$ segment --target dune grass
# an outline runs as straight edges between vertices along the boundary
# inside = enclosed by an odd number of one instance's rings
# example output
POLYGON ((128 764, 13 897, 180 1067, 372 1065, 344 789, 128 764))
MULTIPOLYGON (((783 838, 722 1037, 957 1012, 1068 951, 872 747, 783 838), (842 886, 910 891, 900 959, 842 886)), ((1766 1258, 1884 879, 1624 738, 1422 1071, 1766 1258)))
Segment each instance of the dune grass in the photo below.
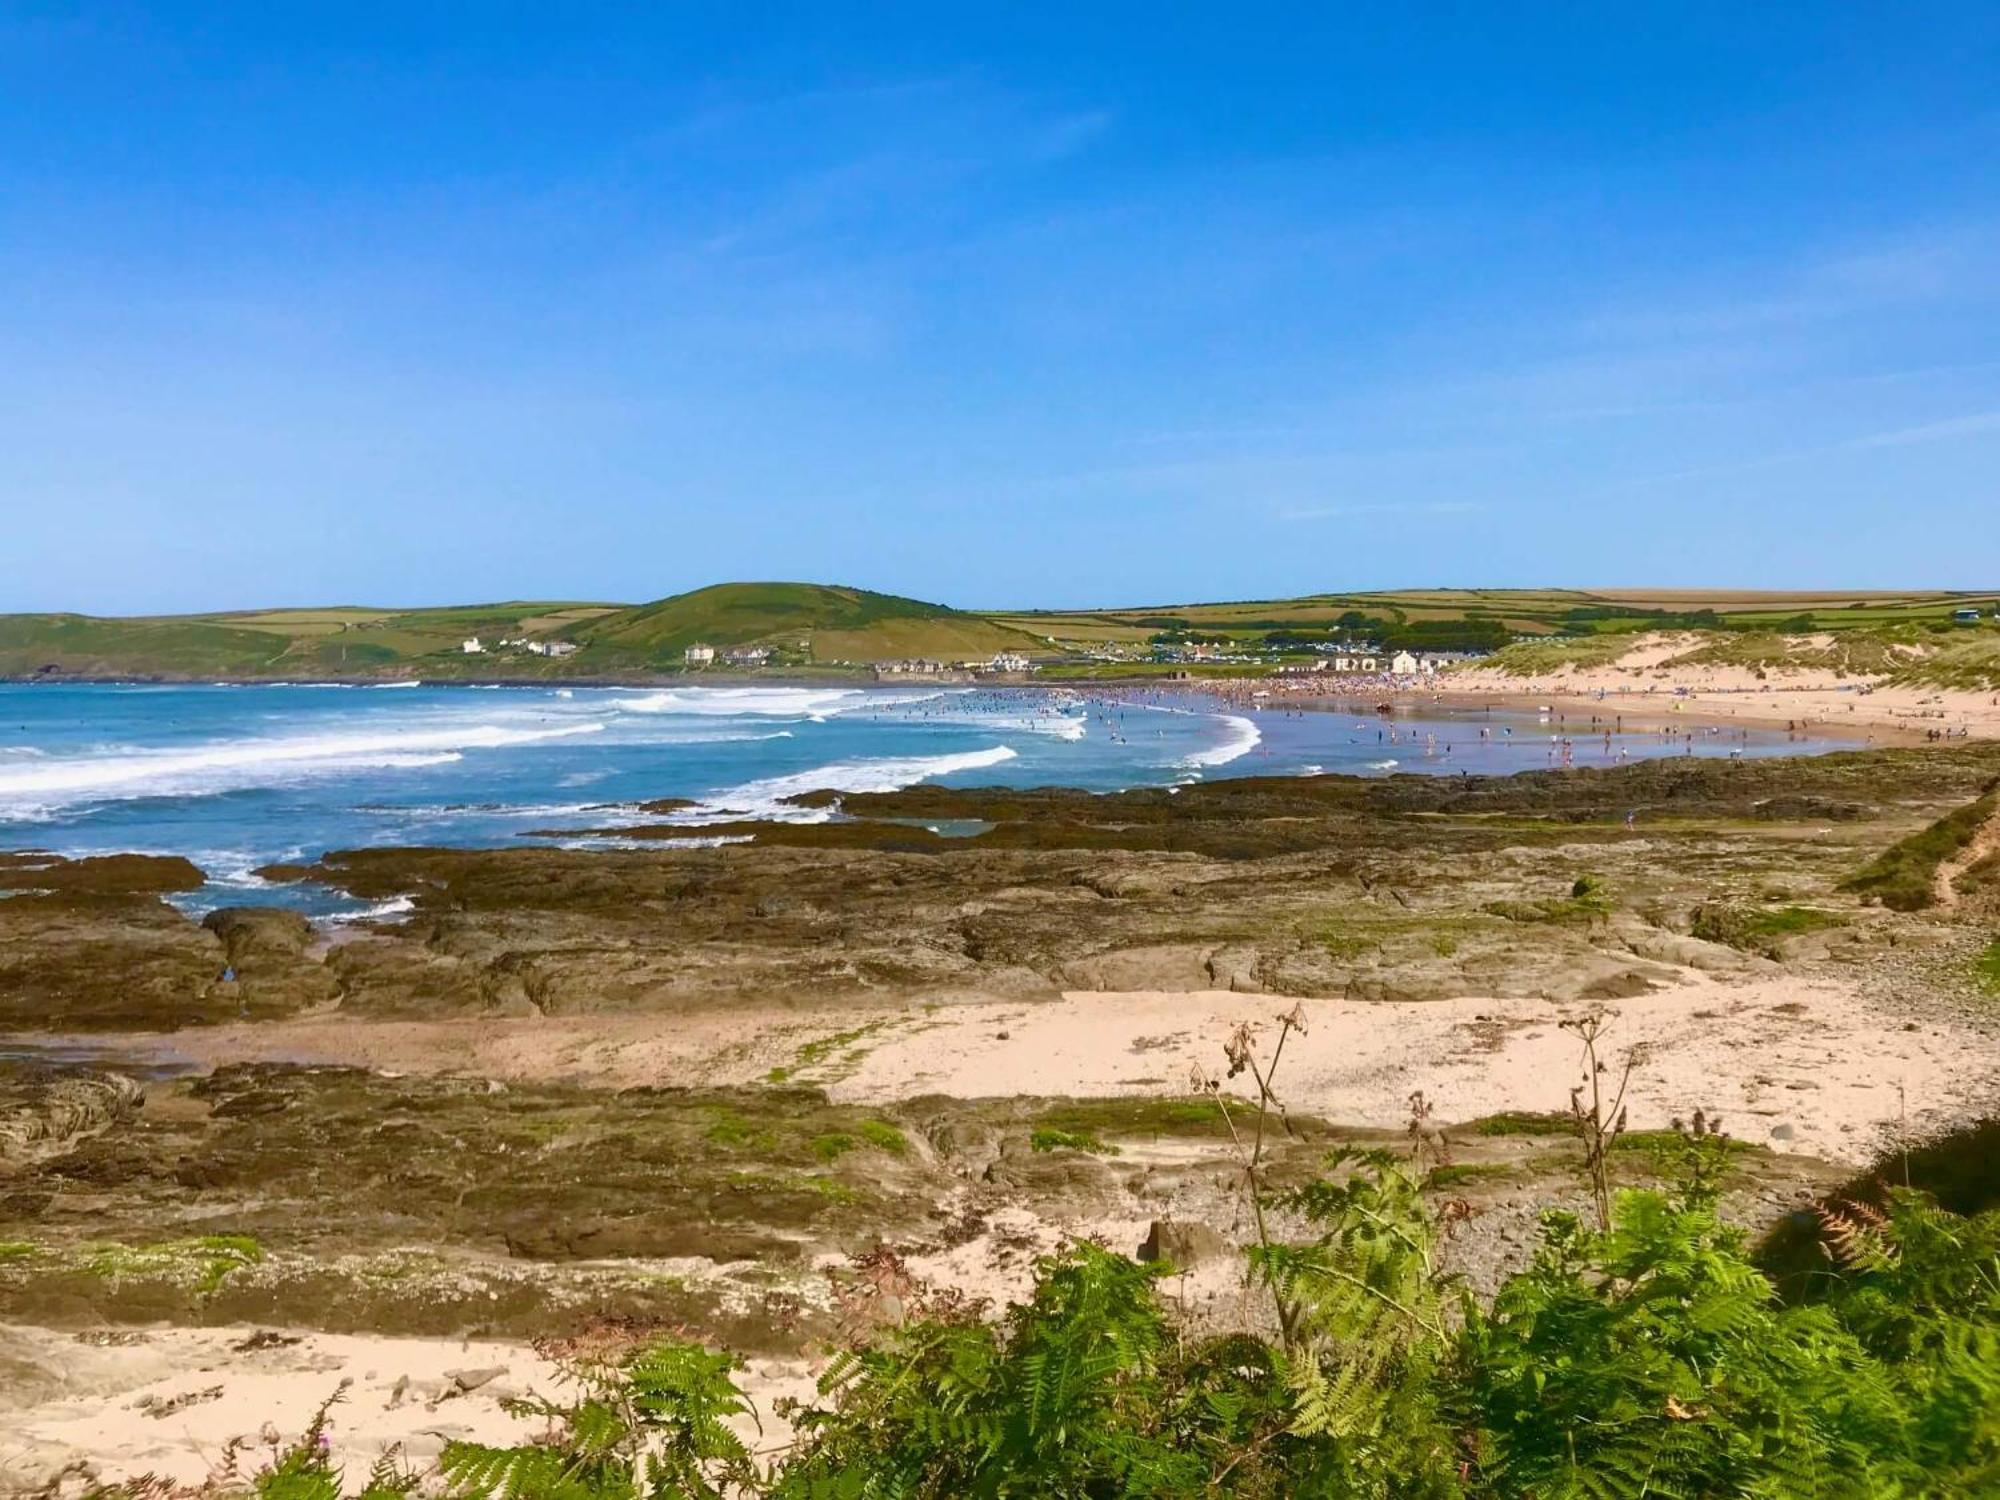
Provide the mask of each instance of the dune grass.
POLYGON ((2000 938, 1995 938, 1975 961, 1974 968, 1975 977, 1983 989, 1990 994, 2000 995, 2000 938))
POLYGON ((1987 821, 2000 812, 2000 788, 1996 788, 1890 847, 1842 885, 1842 889, 1878 899, 1883 905, 1899 911, 1923 910, 1933 904, 1936 875, 1940 866, 1964 849, 1987 821))

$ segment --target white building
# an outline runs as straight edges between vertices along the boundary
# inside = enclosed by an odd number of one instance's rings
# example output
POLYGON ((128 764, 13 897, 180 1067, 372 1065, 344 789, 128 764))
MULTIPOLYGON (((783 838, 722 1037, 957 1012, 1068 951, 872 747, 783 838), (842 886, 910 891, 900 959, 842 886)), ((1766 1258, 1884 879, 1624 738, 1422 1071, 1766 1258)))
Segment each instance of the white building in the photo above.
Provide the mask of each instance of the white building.
POLYGON ((772 654, 768 648, 757 646, 740 646, 729 649, 725 654, 725 659, 729 664, 738 666, 761 667, 768 663, 772 654))
POLYGON ((1418 659, 1409 651, 1398 651, 1391 659, 1389 671, 1394 675, 1414 675, 1419 669, 1418 659))
POLYGON ((477 636, 464 639, 461 649, 464 654, 483 654, 486 648, 477 636))
POLYGON ((568 657, 579 649, 574 642, 558 640, 556 641, 532 641, 526 643, 526 648, 531 654, 552 658, 568 657))
POLYGON ((999 652, 991 660, 991 670, 998 672, 1025 672, 1030 670, 1032 663, 1025 654, 1016 652, 999 652))
POLYGON ((942 676, 948 669, 943 661, 929 659, 905 659, 892 661, 878 661, 872 664, 873 675, 877 680, 909 676, 932 677, 942 676))
POLYGON ((706 644, 696 643, 687 647, 684 654, 686 663, 692 666, 705 666, 713 663, 716 653, 714 648, 706 644))

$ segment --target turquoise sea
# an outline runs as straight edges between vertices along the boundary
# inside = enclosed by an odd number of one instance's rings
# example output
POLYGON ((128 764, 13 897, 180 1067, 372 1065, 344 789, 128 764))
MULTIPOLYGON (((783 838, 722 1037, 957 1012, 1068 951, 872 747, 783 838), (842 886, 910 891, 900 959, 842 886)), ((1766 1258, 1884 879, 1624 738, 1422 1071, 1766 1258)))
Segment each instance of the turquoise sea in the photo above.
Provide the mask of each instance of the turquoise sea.
POLYGON ((181 853, 202 867, 211 882, 189 905, 252 900, 329 901, 303 888, 266 885, 251 872, 269 861, 310 859, 329 849, 398 844, 500 845, 528 838, 575 841, 555 831, 663 821, 631 806, 644 799, 686 797, 698 805, 671 817, 699 841, 705 825, 736 818, 826 818, 784 800, 805 790, 886 790, 923 782, 1116 788, 1262 774, 1502 772, 1561 763, 1564 738, 1576 765, 1656 754, 1774 754, 1830 748, 1822 742, 1690 722, 1671 736, 1635 731, 1606 738, 1584 721, 1438 709, 1381 718, 1359 702, 1348 712, 1246 707, 1187 691, 958 687, 503 687, 297 683, 264 685, 0 684, 0 849, 181 853))

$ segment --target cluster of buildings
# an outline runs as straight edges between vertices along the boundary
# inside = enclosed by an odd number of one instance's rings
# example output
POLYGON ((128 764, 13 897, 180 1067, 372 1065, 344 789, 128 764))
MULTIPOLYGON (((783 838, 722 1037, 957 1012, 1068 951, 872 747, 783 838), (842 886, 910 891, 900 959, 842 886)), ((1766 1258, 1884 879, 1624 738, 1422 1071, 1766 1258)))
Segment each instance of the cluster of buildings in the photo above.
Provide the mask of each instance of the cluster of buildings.
POLYGON ((1216 641, 1189 640, 1172 644, 1155 645, 1150 654, 1154 661, 1178 663, 1201 662, 1205 663, 1220 662, 1256 663, 1260 657, 1226 640, 1216 641))
POLYGON ((720 660, 729 667, 760 668, 769 664, 774 656, 772 650, 762 646, 739 646, 727 648, 719 652, 715 647, 704 643, 694 643, 684 650, 684 663, 689 666, 709 666, 720 660))
MULTIPOLYGON (((1275 669, 1279 675, 1316 675, 1425 677, 1437 673, 1446 663, 1479 653, 1387 651, 1365 647, 1339 650, 1310 660, 1286 662, 1275 669)), ((877 661, 871 665, 876 680, 911 678, 953 679, 1033 673, 1037 664, 1024 652, 1002 651, 987 659, 950 662, 926 658, 877 661)), ((756 669, 768 666, 776 659, 772 648, 760 645, 739 645, 722 649, 700 641, 684 648, 684 665, 700 669, 720 663, 731 668, 756 669)), ((551 659, 567 658, 579 649, 575 641, 505 638, 490 646, 476 635, 463 640, 461 650, 466 656, 516 651, 551 659)), ((1172 661, 1253 662, 1256 658, 1221 652, 1195 642, 1174 651, 1172 661)), ((1962 622, 1977 623, 1978 610, 1959 610, 1955 617, 1962 622)))
POLYGON ((1286 664, 1276 668, 1279 675, 1320 675, 1421 677, 1433 675, 1452 662, 1468 659, 1481 653, 1461 652, 1435 652, 1417 653, 1400 649, 1393 653, 1362 651, 1335 654, 1313 660, 1286 664))
MULTIPOLYGON (((1003 651, 986 660, 952 662, 923 658, 874 662, 871 667, 876 680, 916 677, 933 679, 1003 674, 1020 674, 1034 671, 1034 662, 1024 653, 1003 651)), ((720 648, 699 641, 684 648, 683 657, 686 667, 705 668, 720 664, 731 668, 756 669, 772 664, 775 654, 770 647, 751 645, 720 648)), ((805 642, 801 650, 810 650, 805 642)))
MULTIPOLYGON (((576 643, 565 640, 534 640, 523 637, 502 639, 497 642, 497 650, 525 650, 528 654, 549 658, 563 658, 573 654, 579 649, 576 643)), ((488 648, 477 635, 464 639, 461 646, 462 653, 467 655, 488 654, 488 648)))
POLYGON ((937 660, 919 658, 876 662, 872 664, 873 676, 878 681, 910 677, 956 680, 1002 674, 1025 674, 1035 670, 1035 663, 1024 653, 1003 651, 986 660, 949 663, 937 660))

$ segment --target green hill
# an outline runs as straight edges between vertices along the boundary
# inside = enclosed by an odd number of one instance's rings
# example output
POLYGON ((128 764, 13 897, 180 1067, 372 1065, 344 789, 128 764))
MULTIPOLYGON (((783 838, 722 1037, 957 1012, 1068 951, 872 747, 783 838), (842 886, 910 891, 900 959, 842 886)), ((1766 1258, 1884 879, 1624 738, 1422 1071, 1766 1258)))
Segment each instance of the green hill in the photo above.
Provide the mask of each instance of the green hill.
MULTIPOLYGON (((493 671, 491 657, 464 655, 463 640, 559 635, 618 606, 517 601, 508 603, 403 611, 348 607, 254 611, 191 616, 97 617, 74 614, 0 614, 0 677, 68 676, 257 679, 359 676, 464 676, 493 671)), ((524 654, 521 675, 549 675, 558 664, 524 654)))
POLYGON ((922 657, 948 661, 989 658, 998 651, 1048 650, 1042 638, 975 613, 861 589, 794 583, 733 583, 713 586, 637 606, 529 601, 402 611, 349 607, 268 610, 176 617, 96 617, 74 614, 0 615, 0 677, 135 677, 281 680, 294 677, 551 678, 679 670, 689 644, 770 646, 777 667, 855 670, 875 661, 922 657), (574 642, 574 655, 541 657, 514 641, 574 642), (461 646, 476 636, 486 649, 470 655, 461 646))
POLYGON ((1686 632, 1701 660, 1762 667, 1812 666, 1952 687, 2000 687, 2000 595, 1945 592, 1805 593, 1735 591, 1431 589, 1060 611, 971 611, 855 588, 791 582, 744 582, 710 586, 640 605, 527 600, 403 611, 346 606, 165 617, 95 617, 69 613, 0 615, 0 677, 54 676, 261 679, 371 677, 532 680, 680 671, 690 645, 769 647, 772 670, 853 675, 880 661, 921 657, 955 663, 1013 650, 1041 659, 1051 677, 1181 671, 1179 662, 1153 660, 1155 645, 1201 641, 1265 669, 1280 656, 1304 659, 1328 639, 1364 639, 1390 649, 1502 649, 1495 665, 1537 671, 1564 660, 1611 660, 1640 631, 1686 632), (536 654, 527 644, 562 641, 577 648, 562 657, 536 654), (476 635, 486 649, 468 655, 461 644, 476 635), (1954 617, 1968 608, 1979 618, 1967 625, 1954 617))
POLYGON ((715 585, 603 616, 573 633, 581 648, 579 663, 606 669, 674 666, 682 662, 686 648, 698 643, 720 648, 756 645, 769 646, 782 660, 821 665, 919 657, 947 660, 990 657, 997 651, 1047 649, 1040 639, 982 616, 908 598, 853 588, 802 583, 766 582, 715 585))

